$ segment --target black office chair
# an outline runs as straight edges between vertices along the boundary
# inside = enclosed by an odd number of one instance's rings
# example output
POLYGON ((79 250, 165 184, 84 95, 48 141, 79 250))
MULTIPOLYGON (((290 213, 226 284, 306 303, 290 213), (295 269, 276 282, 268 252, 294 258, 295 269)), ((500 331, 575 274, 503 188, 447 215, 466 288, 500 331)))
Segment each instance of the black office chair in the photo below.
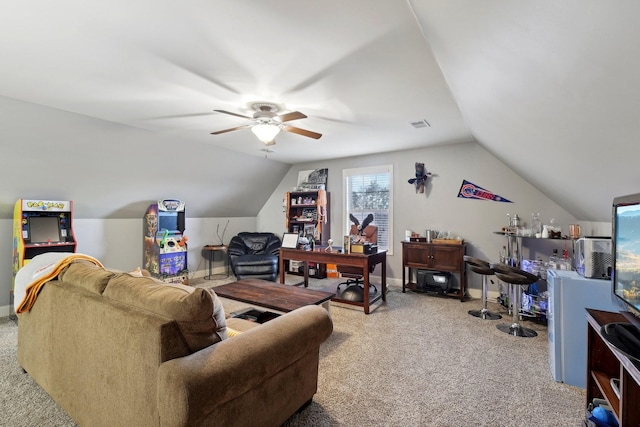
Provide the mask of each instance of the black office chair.
POLYGON ((489 262, 480 259, 465 255, 463 258, 471 270, 476 273, 482 275, 482 292, 483 308, 479 310, 469 310, 468 313, 473 316, 478 317, 484 320, 497 320, 503 317, 497 313, 493 313, 488 310, 488 276, 494 275, 494 271, 491 267, 489 262))
POLYGON ((512 321, 511 325, 507 324, 499 324, 495 327, 501 331, 519 337, 533 337, 537 336, 537 332, 529 328, 523 327, 520 323, 520 315, 522 286, 532 284, 538 280, 537 276, 518 268, 501 263, 494 263, 489 265, 494 271, 495 276, 509 285, 509 291, 511 295, 510 300, 512 304, 512 321))
MULTIPOLYGON (((362 302, 364 299, 364 284, 363 280, 364 274, 363 269, 359 267, 347 266, 342 266, 338 265, 337 268, 342 277, 346 277, 347 280, 338 284, 337 291, 339 291, 341 286, 345 285, 346 286, 340 297, 345 300, 362 302)), ((367 242, 375 244, 377 243, 377 239, 378 227, 374 225, 368 225, 359 233, 364 236, 367 242)), ((351 231, 353 235, 358 234, 357 226, 352 224, 351 231)), ((369 285, 370 289, 373 288, 373 294, 377 293, 377 287, 370 283, 369 285)), ((369 268, 369 273, 373 272, 375 268, 375 264, 369 268)))

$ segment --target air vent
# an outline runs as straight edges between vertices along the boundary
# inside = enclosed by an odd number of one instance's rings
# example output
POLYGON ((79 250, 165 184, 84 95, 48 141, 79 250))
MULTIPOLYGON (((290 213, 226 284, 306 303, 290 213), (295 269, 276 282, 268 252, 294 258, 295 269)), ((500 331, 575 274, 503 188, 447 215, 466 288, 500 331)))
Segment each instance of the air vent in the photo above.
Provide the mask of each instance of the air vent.
POLYGON ((411 122, 411 125, 416 128, 420 128, 431 127, 430 123, 427 120, 423 119, 422 120, 411 122))

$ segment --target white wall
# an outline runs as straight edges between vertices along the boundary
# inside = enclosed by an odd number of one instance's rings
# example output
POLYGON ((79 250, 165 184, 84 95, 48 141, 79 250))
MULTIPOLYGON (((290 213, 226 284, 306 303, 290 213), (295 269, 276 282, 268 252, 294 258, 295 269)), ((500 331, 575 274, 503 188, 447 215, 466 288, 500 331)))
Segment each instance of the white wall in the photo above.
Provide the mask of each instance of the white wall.
MULTIPOLYGON (((499 251, 506 242, 504 237, 494 233, 507 223, 507 213, 517 214, 526 222, 530 222, 531 212, 540 212, 543 223, 553 217, 566 234, 569 224, 578 222, 573 217, 490 154, 476 143, 453 145, 295 165, 289 171, 256 217, 187 219, 185 233, 189 238, 188 264, 193 276, 203 275, 207 265, 201 251, 204 244, 217 243, 216 227, 224 228, 226 221, 230 220, 224 239, 224 243, 240 231, 269 231, 281 234, 286 230, 283 203, 284 194, 296 185, 298 171, 328 167, 329 174, 327 190, 330 194, 330 233, 335 240, 344 234, 342 169, 387 164, 394 164, 394 193, 393 254, 388 257, 388 277, 390 283, 400 284, 402 275, 401 242, 406 228, 422 233, 425 229, 450 230, 462 236, 467 243, 467 254, 492 261, 497 260, 499 251), (462 199, 457 197, 463 178, 514 202, 508 203, 462 199), (424 194, 416 194, 414 188, 406 181, 415 175, 414 162, 423 162, 433 176, 424 194)), ((75 219, 74 225, 79 252, 96 257, 107 266, 123 270, 134 269, 142 264, 142 211, 139 219, 75 219)), ((0 283, 0 316, 8 315, 12 273, 12 220, 0 220, 0 240, 7 243, 0 246, 0 276, 6 279, 0 283)), ((562 248, 565 242, 538 241, 526 239, 523 254, 525 258, 548 257, 554 247, 562 248)), ((610 223, 586 223, 581 223, 584 235, 610 236, 610 223)), ((480 289, 480 277, 469 271, 467 277, 470 290, 480 289)))
MULTIPOLYGON (((530 223, 532 212, 539 212, 544 224, 553 217, 566 235, 570 223, 577 223, 576 219, 498 160, 475 142, 437 147, 295 165, 287 174, 258 215, 257 226, 260 231, 283 231, 285 226, 282 205, 285 193, 296 186, 298 171, 322 168, 329 168, 327 190, 330 195, 330 225, 331 237, 335 240, 344 234, 345 228, 343 221, 343 190, 342 169, 388 164, 393 164, 394 173, 393 240, 393 254, 388 256, 388 281, 400 285, 402 276, 401 243, 406 228, 423 234, 425 229, 440 230, 449 230, 461 236, 467 243, 467 254, 490 261, 497 261, 499 252, 506 243, 506 238, 494 233, 507 224, 507 213, 519 215, 525 223, 530 223), (514 203, 505 203, 482 200, 470 200, 457 197, 463 178, 514 203), (433 175, 424 194, 416 194, 414 186, 408 183, 408 179, 415 176, 415 162, 422 162, 433 175)), ((538 242, 533 239, 526 239, 523 250, 524 258, 548 258, 554 247, 563 248, 564 241, 550 241, 538 242)), ((610 224, 584 223, 583 234, 610 235, 610 224)), ((469 288, 481 289, 480 276, 468 271, 467 278, 469 288)))
MULTIPOLYGON (((93 256, 108 267, 125 271, 129 271, 142 266, 142 224, 144 211, 139 219, 75 219, 73 225, 77 244, 77 252, 93 256)), ((240 231, 256 231, 256 217, 225 218, 190 218, 186 217, 185 234, 188 238, 188 253, 187 258, 190 277, 202 277, 208 267, 208 262, 202 254, 202 248, 207 244, 221 244, 217 231, 218 227, 221 235, 228 220, 229 222, 224 238, 224 244, 228 244, 230 239, 240 231)), ((0 240, 7 243, 0 246, 0 277, 5 278, 0 283, 0 317, 10 315, 10 293, 12 286, 12 220, 0 220, 0 240)), ((214 273, 223 273, 225 267, 217 259, 214 266, 214 273)))

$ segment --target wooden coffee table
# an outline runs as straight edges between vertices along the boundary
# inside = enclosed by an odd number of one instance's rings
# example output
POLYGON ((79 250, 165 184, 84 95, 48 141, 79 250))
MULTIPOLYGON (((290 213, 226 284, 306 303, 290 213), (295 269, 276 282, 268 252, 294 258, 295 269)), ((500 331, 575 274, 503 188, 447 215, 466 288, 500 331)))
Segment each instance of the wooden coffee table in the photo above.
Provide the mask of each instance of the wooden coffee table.
POLYGON ((258 279, 246 279, 218 286, 212 288, 218 296, 225 298, 252 304, 282 312, 288 312, 307 305, 322 305, 328 309, 329 302, 335 293, 328 292, 296 287, 258 279))

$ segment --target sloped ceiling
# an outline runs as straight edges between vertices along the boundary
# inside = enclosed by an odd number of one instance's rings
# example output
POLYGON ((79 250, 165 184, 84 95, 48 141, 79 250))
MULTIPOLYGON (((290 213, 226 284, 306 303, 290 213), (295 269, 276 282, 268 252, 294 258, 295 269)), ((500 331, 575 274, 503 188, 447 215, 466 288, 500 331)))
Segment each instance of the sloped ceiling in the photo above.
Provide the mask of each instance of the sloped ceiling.
POLYGON ((97 5, 85 2, 37 0, 7 4, 0 18, 5 37, 0 38, 0 132, 3 160, 6 176, 18 177, 0 197, 0 217, 11 217, 11 206, 19 196, 84 200, 77 217, 140 217, 146 206, 156 198, 175 197, 189 201, 189 217, 255 216, 292 163, 471 141, 475 140, 580 220, 609 221, 611 197, 638 191, 635 161, 640 153, 634 140, 640 129, 637 121, 639 55, 638 4, 632 1, 405 1, 367 0, 300 2, 281 0, 213 1, 209 0, 136 2, 117 0, 97 5), (290 124, 324 134, 320 141, 282 132, 269 154, 248 129, 213 136, 210 132, 245 124, 247 120, 214 112, 216 108, 251 116, 250 102, 276 102, 286 111, 301 111, 309 117, 290 124), (423 120, 431 126, 416 128, 410 123, 423 120))
POLYGON ((632 1, 476 1, 413 1, 417 15, 469 129, 478 142, 578 219, 590 221, 610 221, 610 207, 614 196, 640 192, 637 164, 640 155, 638 115, 640 100, 640 3, 632 1))

